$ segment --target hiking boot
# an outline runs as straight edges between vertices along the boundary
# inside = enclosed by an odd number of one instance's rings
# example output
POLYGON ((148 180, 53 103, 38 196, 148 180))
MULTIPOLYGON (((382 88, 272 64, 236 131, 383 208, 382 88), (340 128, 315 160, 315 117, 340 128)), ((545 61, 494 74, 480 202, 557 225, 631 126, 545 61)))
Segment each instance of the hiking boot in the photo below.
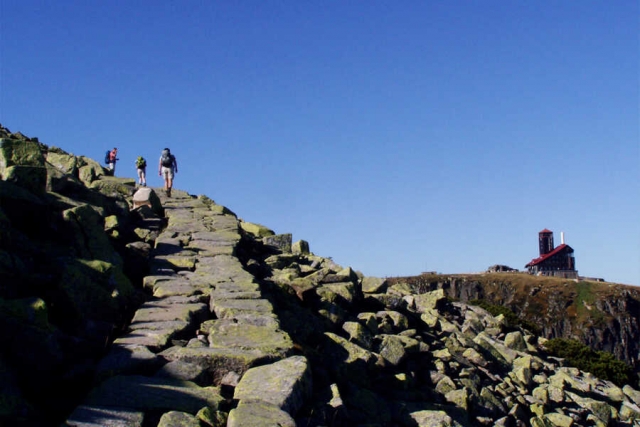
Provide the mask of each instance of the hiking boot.
POLYGON ((167 197, 171 197, 171 189, 167 189, 166 193, 167 197))

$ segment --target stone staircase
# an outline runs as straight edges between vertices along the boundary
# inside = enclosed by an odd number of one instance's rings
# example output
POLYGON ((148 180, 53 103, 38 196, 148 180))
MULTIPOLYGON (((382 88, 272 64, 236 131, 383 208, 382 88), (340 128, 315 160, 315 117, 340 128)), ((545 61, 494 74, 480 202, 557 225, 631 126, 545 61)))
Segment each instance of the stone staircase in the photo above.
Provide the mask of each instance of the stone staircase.
POLYGON ((116 339, 97 367, 95 386, 84 401, 66 420, 67 426, 198 426, 202 423, 213 426, 295 426, 294 416, 311 394, 311 373, 306 357, 296 355, 291 337, 282 330, 273 306, 264 296, 253 275, 245 270, 235 253, 241 238, 238 218, 233 213, 205 198, 195 198, 181 191, 174 191, 172 199, 160 195, 168 223, 158 236, 152 256, 150 274, 144 278, 143 286, 152 295, 136 312, 126 332, 116 339))

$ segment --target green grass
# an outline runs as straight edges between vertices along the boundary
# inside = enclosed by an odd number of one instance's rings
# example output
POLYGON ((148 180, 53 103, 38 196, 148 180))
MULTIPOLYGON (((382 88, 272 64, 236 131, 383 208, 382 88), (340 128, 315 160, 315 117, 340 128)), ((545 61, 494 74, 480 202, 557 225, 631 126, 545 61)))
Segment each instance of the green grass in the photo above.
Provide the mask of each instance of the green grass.
POLYGON ((601 326, 606 323, 605 315, 596 306, 596 302, 599 298, 596 292, 597 288, 596 283, 582 281, 575 284, 576 295, 575 304, 577 318, 584 319, 589 318, 594 325, 601 326))
POLYGON ((586 316, 590 313, 586 305, 592 306, 595 301, 595 296, 592 290, 591 283, 587 282, 580 282, 576 284, 576 290, 577 294, 575 304, 576 302, 576 311, 579 316, 586 316))

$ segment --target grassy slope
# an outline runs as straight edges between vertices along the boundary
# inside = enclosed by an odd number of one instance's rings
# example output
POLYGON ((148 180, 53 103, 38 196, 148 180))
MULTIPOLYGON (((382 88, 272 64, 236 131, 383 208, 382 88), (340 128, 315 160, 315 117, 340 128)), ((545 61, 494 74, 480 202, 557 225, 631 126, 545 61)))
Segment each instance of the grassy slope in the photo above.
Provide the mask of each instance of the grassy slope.
MULTIPOLYGON (((390 284, 402 282, 411 285, 419 294, 442 286, 453 299, 481 299, 493 304, 507 307, 522 319, 539 327, 542 335, 548 338, 557 337, 573 338, 590 345, 596 350, 611 351, 625 341, 634 340, 640 334, 640 287, 605 282, 583 281, 551 277, 535 276, 524 273, 483 273, 481 274, 454 274, 444 275, 430 274, 408 277, 388 278, 390 284), (627 328, 624 337, 619 334, 622 327, 627 328)), ((631 358, 635 350, 631 349, 625 353, 631 358)), ((624 351, 620 348, 616 352, 624 351)))
POLYGON ((479 283, 484 290, 488 300, 496 303, 514 306, 516 312, 535 314, 549 313, 554 308, 549 306, 550 302, 562 300, 564 304, 564 315, 582 322, 590 319, 595 320, 603 317, 604 313, 597 309, 595 305, 598 300, 617 298, 623 293, 629 293, 640 300, 640 287, 636 287, 606 282, 580 281, 553 277, 535 276, 524 273, 485 273, 483 274, 425 275, 408 278, 394 278, 395 281, 425 281, 429 283, 448 281, 452 279, 461 280, 471 283, 479 283), (509 288, 509 292, 504 291, 509 288))

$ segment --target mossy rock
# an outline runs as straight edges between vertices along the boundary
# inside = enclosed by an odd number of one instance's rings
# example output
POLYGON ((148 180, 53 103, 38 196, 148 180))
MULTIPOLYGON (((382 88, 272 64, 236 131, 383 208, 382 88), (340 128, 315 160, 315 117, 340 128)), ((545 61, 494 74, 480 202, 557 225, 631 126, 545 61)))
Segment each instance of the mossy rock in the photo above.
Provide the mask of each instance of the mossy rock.
POLYGON ((122 178, 106 176, 102 176, 99 180, 95 180, 88 184, 88 187, 97 190, 101 193, 108 196, 113 197, 120 195, 128 198, 132 197, 135 192, 135 179, 131 178, 122 178))
POLYGON ((73 239, 72 244, 79 258, 88 259, 96 259, 105 261, 122 267, 122 260, 110 243, 104 228, 104 219, 91 205, 84 205, 64 211, 62 216, 69 228, 69 234, 73 239))
POLYGON ((240 221, 239 224, 242 229, 246 232, 255 236, 259 238, 276 235, 273 231, 265 226, 258 224, 244 221, 240 221))
POLYGON ((117 323, 121 321, 126 308, 131 304, 135 295, 135 291, 132 285, 121 269, 107 262, 96 260, 73 259, 65 263, 60 281, 60 289, 64 295, 67 302, 77 316, 83 319, 91 319, 117 323))
POLYGON ((59 153, 54 151, 48 151, 46 154, 46 163, 50 166, 64 174, 69 175, 76 176, 78 169, 78 161, 76 157, 72 155, 68 154, 59 153))
POLYGON ((350 381, 361 386, 368 386, 370 382, 370 370, 373 369, 377 360, 373 353, 331 332, 325 332, 322 347, 322 353, 328 366, 337 380, 342 381, 350 381))
POLYGON ((78 172, 78 178, 87 186, 96 180, 100 179, 104 176, 104 170, 101 165, 96 162, 89 159, 84 158, 80 157, 78 172))
POLYGON ((273 356, 277 358, 287 357, 293 350, 293 343, 287 333, 276 329, 270 326, 258 326, 250 324, 243 324, 232 321, 219 320, 212 323, 210 329, 208 330, 211 348, 235 348, 248 351, 256 350, 263 354, 273 356))
POLYGON ((4 175, 4 169, 16 165, 38 167, 44 167, 45 162, 45 158, 43 154, 42 145, 36 142, 28 140, 11 138, 2 138, 0 141, 0 175, 4 175))

